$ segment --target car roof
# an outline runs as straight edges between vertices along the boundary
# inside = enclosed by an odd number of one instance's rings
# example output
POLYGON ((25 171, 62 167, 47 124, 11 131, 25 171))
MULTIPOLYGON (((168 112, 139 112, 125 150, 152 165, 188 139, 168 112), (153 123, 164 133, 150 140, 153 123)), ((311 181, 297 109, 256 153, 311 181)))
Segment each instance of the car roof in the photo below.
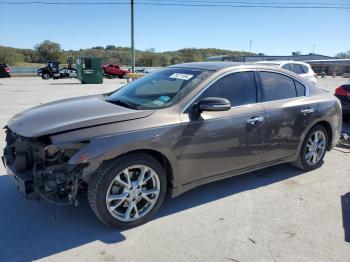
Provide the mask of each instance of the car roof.
POLYGON ((307 65, 307 63, 301 61, 287 60, 276 60, 272 61, 268 60, 270 61, 258 61, 253 63, 258 64, 280 64, 278 65, 288 63, 303 64, 307 65))
MULTIPOLYGON (((271 71, 272 67, 262 62, 261 65, 259 63, 229 62, 191 62, 189 63, 185 63, 169 66, 166 68, 182 68, 195 69, 213 71, 220 71, 224 69, 230 69, 228 68, 235 69, 267 69, 271 71)), ((285 70, 279 67, 277 68, 273 68, 274 72, 275 71, 282 72, 290 74, 291 72, 292 71, 285 70)))
POLYGON ((200 69, 204 70, 217 71, 227 68, 242 66, 250 65, 251 66, 253 64, 234 62, 192 62, 188 63, 185 63, 168 66, 171 68, 183 68, 200 69))
POLYGON ((175 65, 169 66, 166 68, 182 68, 195 69, 213 71, 219 71, 232 68, 230 69, 238 70, 242 69, 263 70, 272 71, 284 74, 294 78, 301 82, 305 84, 304 79, 302 78, 298 75, 288 70, 279 67, 275 68, 267 65, 265 64, 249 63, 231 62, 192 62, 190 63, 177 64, 175 65))
POLYGON ((277 61, 258 61, 253 63, 258 64, 262 63, 261 64, 263 63, 264 64, 280 64, 286 61, 279 61, 275 60, 277 61))

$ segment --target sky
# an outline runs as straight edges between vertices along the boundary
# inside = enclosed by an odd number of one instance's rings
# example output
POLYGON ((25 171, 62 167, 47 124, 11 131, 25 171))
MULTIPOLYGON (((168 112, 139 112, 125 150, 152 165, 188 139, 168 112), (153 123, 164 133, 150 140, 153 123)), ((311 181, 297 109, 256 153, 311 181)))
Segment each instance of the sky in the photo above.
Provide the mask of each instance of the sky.
MULTIPOLYGON (((135 49, 144 50, 152 47, 157 51, 177 50, 183 48, 218 48, 241 51, 249 51, 250 40, 252 40, 252 52, 273 55, 287 55, 294 51, 300 51, 305 54, 312 52, 331 56, 344 51, 350 50, 350 9, 277 9, 255 8, 203 7, 163 6, 135 5, 135 49)), ((75 50, 97 46, 105 46, 110 44, 118 46, 130 46, 130 5, 6 5, 0 4, 0 45, 22 48, 33 48, 36 44, 46 40, 58 42, 64 50, 75 50)), ((286 0, 280 1, 274 0, 240 0, 244 2, 280 2, 296 3, 319 2, 316 0, 286 0)), ((350 4, 350 0, 327 0, 332 3, 350 4)), ((129 0, 100 0, 104 2, 129 2, 129 0)), ((90 2, 94 0, 71 0, 70 2, 90 2)), ((206 1, 210 4, 221 0, 206 1)), ((54 2, 69 2, 57 0, 54 2)), ((319 3, 328 3, 323 0, 319 3)), ((21 0, 25 2, 30 0, 21 0)), ((45 0, 49 2, 54 0, 45 0)))

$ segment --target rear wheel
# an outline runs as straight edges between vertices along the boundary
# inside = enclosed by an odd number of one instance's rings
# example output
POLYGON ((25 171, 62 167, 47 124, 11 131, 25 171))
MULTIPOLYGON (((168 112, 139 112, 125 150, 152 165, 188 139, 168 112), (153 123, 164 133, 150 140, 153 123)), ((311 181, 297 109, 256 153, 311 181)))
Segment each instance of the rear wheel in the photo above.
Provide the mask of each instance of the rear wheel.
POLYGON ((166 191, 166 174, 164 169, 157 159, 147 154, 140 153, 123 156, 111 161, 103 163, 94 175, 89 183, 88 192, 88 197, 91 208, 101 221, 108 225, 123 229, 139 225, 148 221, 160 207, 164 199, 166 191))
POLYGON ((316 169, 322 165, 324 156, 325 156, 327 146, 329 142, 328 139, 328 135, 327 131, 324 127, 320 125, 316 125, 309 131, 304 140, 299 153, 297 161, 292 164, 303 170, 308 171, 316 169))

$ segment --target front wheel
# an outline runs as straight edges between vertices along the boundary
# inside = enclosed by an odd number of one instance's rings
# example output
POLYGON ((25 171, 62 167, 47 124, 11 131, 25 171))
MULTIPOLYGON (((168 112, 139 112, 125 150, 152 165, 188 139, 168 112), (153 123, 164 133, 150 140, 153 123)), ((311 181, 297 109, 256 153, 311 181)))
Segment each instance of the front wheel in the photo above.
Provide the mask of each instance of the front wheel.
POLYGON ((306 171, 310 171, 316 169, 322 165, 328 143, 329 143, 327 130, 321 125, 316 125, 308 132, 306 136, 300 149, 297 161, 292 164, 301 169, 306 171))
POLYGON ((42 79, 46 80, 50 79, 50 74, 48 73, 43 73, 42 75, 42 79))
POLYGON ((166 174, 164 169, 157 159, 147 154, 141 153, 126 155, 110 161, 104 162, 92 177, 89 183, 88 190, 88 200, 93 211, 102 222, 108 225, 116 227, 120 229, 124 229, 140 225, 150 220, 161 205, 164 199, 166 192, 166 174))

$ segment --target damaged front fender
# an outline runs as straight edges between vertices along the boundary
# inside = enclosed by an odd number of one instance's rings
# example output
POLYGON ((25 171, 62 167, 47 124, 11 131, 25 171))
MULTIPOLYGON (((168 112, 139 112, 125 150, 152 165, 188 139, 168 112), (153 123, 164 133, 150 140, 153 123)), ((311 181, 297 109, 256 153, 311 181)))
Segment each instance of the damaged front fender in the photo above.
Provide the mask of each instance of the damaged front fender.
POLYGON ((70 204, 74 202, 79 188, 83 187, 81 179, 84 167, 88 164, 81 164, 73 165, 69 163, 69 159, 78 151, 89 142, 81 142, 69 145, 65 145, 60 147, 50 144, 50 140, 47 136, 35 139, 25 138, 14 133, 8 128, 6 128, 6 140, 7 144, 4 150, 4 163, 8 171, 8 175, 13 175, 17 184, 18 189, 30 199, 33 195, 37 195, 51 202, 58 204, 70 204))

